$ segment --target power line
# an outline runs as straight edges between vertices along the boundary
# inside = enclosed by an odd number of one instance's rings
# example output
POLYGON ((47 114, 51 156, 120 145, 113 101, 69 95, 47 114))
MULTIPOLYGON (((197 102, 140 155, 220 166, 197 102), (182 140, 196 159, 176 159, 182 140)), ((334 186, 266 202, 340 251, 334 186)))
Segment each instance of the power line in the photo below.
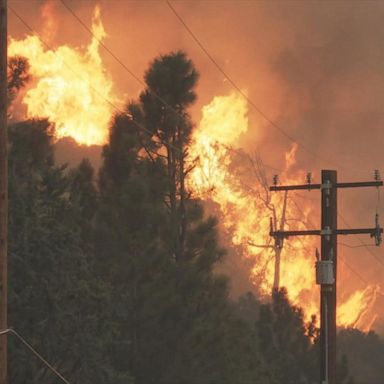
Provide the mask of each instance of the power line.
MULTIPOLYGON (((194 40, 208 57, 219 71, 222 73, 235 89, 246 99, 248 103, 274 127, 290 140, 300 146, 313 156, 325 161, 325 159, 310 150, 303 144, 299 142, 293 137, 286 133, 284 129, 279 126, 264 113, 236 84, 232 78, 224 71, 213 57, 204 46, 178 13, 168 0, 165 0, 168 6, 186 29, 194 40)), ((60 0, 62 4, 67 10, 83 27, 88 33, 92 35, 104 49, 121 65, 124 70, 140 84, 144 87, 147 86, 145 82, 128 67, 102 40, 98 38, 88 26, 64 0, 60 0)), ((176 114, 180 116, 180 113, 155 91, 148 88, 148 91, 162 103, 176 114)), ((269 166, 266 167, 277 170, 276 168, 269 166)), ((227 149, 234 150, 224 145, 227 149)), ((178 151, 180 149, 175 147, 178 151)))
POLYGON ((145 87, 146 85, 143 81, 118 58, 103 42, 103 41, 98 38, 92 31, 82 20, 72 9, 70 6, 68 6, 64 0, 60 0, 62 4, 72 15, 99 43, 119 64, 138 82, 143 86, 145 87))
MULTIPOLYGON (((75 18, 98 42, 107 52, 121 64, 126 71, 138 81, 142 85, 145 87, 147 85, 121 61, 101 40, 96 37, 92 31, 76 14, 65 2, 64 0, 60 0, 65 7, 75 18)), ((98 95, 101 98, 120 114, 128 117, 137 127, 151 136, 154 134, 145 127, 137 122, 132 116, 122 110, 104 96, 88 82, 81 77, 75 70, 64 61, 63 60, 64 65, 74 74, 93 89, 98 95)), ((57 56, 56 52, 51 45, 42 39, 39 35, 12 7, 8 5, 8 7, 24 26, 40 40, 45 47, 51 51, 57 56)), ((232 147, 218 142, 219 145, 232 152, 242 156, 244 155, 240 151, 233 148, 232 147)), ((171 109, 175 113, 180 114, 161 97, 153 91, 151 91, 163 104, 171 109)), ((178 151, 181 149, 169 143, 167 143, 159 139, 159 140, 163 145, 168 146, 178 151)), ((264 164, 264 166, 276 171, 282 171, 267 164, 264 164)))
MULTIPOLYGON (((96 40, 126 71, 144 87, 147 85, 131 70, 111 51, 105 43, 96 36, 92 31, 64 0, 60 0, 63 5, 73 16, 96 40)), ((113 108, 120 114, 128 116, 135 125, 139 128, 152 136, 153 133, 143 126, 135 121, 134 118, 123 111, 112 102, 106 98, 96 89, 91 84, 91 88, 113 108)), ((47 48, 57 55, 53 48, 38 35, 33 29, 12 7, 8 6, 15 15, 32 33, 36 35, 43 44, 47 48)), ((176 114, 180 115, 180 112, 176 110, 160 96, 155 92, 150 89, 148 90, 161 102, 176 114)), ((221 146, 228 150, 241 156, 241 151, 235 149, 230 146, 217 142, 221 146)), ((169 143, 167 143, 159 139, 159 140, 163 145, 168 146, 178 151, 181 149, 169 143)), ((82 77, 74 71, 65 61, 64 63, 78 78, 82 77)), ((264 164, 266 167, 276 171, 282 171, 267 164, 264 164)), ((89 85, 84 79, 81 79, 89 85)))
MULTIPOLYGON (((355 235, 361 246, 365 248, 368 253, 375 258, 378 263, 382 265, 380 266, 384 266, 384 262, 373 253, 367 244, 366 244, 361 240, 359 236, 355 235)), ((345 218, 338 212, 338 215, 344 223, 348 228, 352 228, 351 227, 347 222, 345 218)))
MULTIPOLYGON (((358 235, 354 235, 357 239, 359 241, 360 245, 351 245, 341 242, 337 243, 341 245, 350 248, 365 248, 366 251, 373 257, 374 257, 379 264, 384 267, 384 262, 380 259, 373 253, 369 247, 376 247, 375 245, 367 244, 362 241, 358 235)), ((340 218, 348 228, 352 228, 352 227, 341 214, 342 213, 338 212, 338 215, 340 218)), ((308 198, 298 193, 294 193, 299 197, 304 198, 309 200, 313 200, 315 199, 308 198)), ((304 214, 303 212, 296 203, 295 201, 294 201, 297 208, 304 214)), ((311 225, 310 221, 309 222, 311 225)))
MULTIPOLYGON (((367 280, 350 265, 345 259, 340 257, 340 259, 346 266, 349 269, 363 282, 367 284, 368 284, 367 280)), ((311 227, 315 228, 315 226, 312 221, 305 216, 304 212, 299 206, 296 202, 295 200, 291 200, 295 203, 294 204, 299 211, 308 222, 309 223, 311 227)), ((344 243, 338 242, 339 245, 348 246, 348 245, 344 243)), ((295 195, 299 195, 299 194, 295 192, 295 195)))
MULTIPOLYGON (((340 259, 347 267, 349 269, 364 283, 368 285, 370 283, 358 272, 349 264, 347 262, 345 258, 341 258, 340 256, 340 259)), ((341 242, 339 242, 336 244, 343 246, 350 247, 349 245, 341 242)))
MULTIPOLYGON (((62 4, 67 10, 83 27, 93 38, 97 40, 100 45, 122 66, 125 71, 130 75, 140 84, 145 88, 147 84, 129 68, 126 65, 103 41, 96 36, 93 32, 87 25, 64 0, 59 0, 62 4)), ((150 89, 148 90, 165 106, 171 109, 175 114, 180 115, 180 112, 176 110, 163 98, 156 92, 150 89)), ((226 149, 240 155, 240 151, 233 148, 227 145, 216 142, 220 145, 226 149)), ((279 170, 269 165, 265 165, 266 167, 274 170, 279 171, 279 170)))
POLYGON ((129 68, 126 65, 103 41, 96 36, 93 32, 86 24, 73 10, 64 0, 60 0, 62 4, 71 14, 93 37, 99 44, 101 46, 120 64, 127 73, 131 76, 140 84, 145 88, 147 88, 150 93, 159 101, 165 106, 169 108, 175 114, 182 117, 181 112, 177 110, 171 105, 161 96, 155 91, 149 88, 145 82, 129 68))
MULTIPOLYGON (((117 55, 100 39, 95 35, 92 31, 83 21, 64 0, 60 0, 63 5, 71 14, 91 35, 98 43, 101 46, 130 74, 137 82, 141 84, 144 88, 147 87, 146 83, 139 78, 134 72, 125 65, 123 61, 119 59, 117 55)), ((100 94, 101 93, 91 86, 100 96, 118 112, 123 115, 128 116, 133 123, 140 129, 153 136, 153 133, 143 126, 135 121, 133 116, 131 116, 122 110, 109 100, 100 94)), ((49 44, 42 40, 38 34, 30 27, 28 23, 17 14, 15 10, 8 6, 10 9, 29 30, 37 36, 42 43, 56 55, 56 53, 49 44)), ((148 91, 164 105, 170 109, 174 113, 180 116, 182 114, 172 106, 157 93, 148 87, 148 91)), ((181 149, 170 143, 165 142, 159 138, 159 142, 163 144, 164 146, 172 148, 179 152, 182 152, 181 149)), ((65 65, 74 73, 79 77, 81 76, 77 74, 64 62, 65 65)), ((220 145, 224 146, 223 144, 220 145)))
MULTIPOLYGON (((189 27, 188 26, 168 0, 166 0, 167 4, 175 15, 187 30, 195 41, 216 67, 227 79, 232 85, 247 102, 272 125, 290 140, 300 146, 313 156, 326 161, 326 160, 310 150, 287 133, 264 113, 236 84, 233 79, 229 77, 212 56, 189 27)), ((66 9, 82 26, 93 38, 97 40, 100 46, 104 48, 106 52, 110 54, 122 67, 122 68, 142 86, 147 88, 149 92, 165 106, 177 115, 181 114, 155 91, 147 87, 147 84, 124 63, 102 40, 97 37, 89 27, 64 0, 59 0, 66 9)), ((217 143, 229 150, 236 152, 233 148, 220 143, 217 143)), ((280 170, 266 164, 266 167, 278 171, 280 170)))
MULTIPOLYGON (((47 42, 42 39, 36 31, 34 31, 32 27, 9 5, 8 4, 8 9, 13 13, 26 28, 38 38, 45 47, 51 51, 58 57, 58 56, 55 50, 47 42)), ((64 61, 63 60, 64 65, 74 74, 80 79, 82 79, 85 84, 90 85, 91 88, 105 101, 112 107, 117 111, 121 113, 127 114, 119 109, 121 108, 118 107, 112 102, 105 97, 96 89, 88 82, 81 77, 75 70, 64 61)))
POLYGON ((13 335, 17 338, 45 365, 58 377, 66 384, 70 384, 70 382, 54 367, 35 349, 33 348, 31 344, 26 341, 20 334, 13 329, 9 328, 10 329, 0 330, 0 336, 8 334, 8 333, 13 335))
MULTIPOLYGON (((191 30, 168 1, 167 2, 168 5, 196 42, 213 63, 220 72, 224 75, 234 88, 238 91, 241 96, 245 98, 250 105, 267 121, 291 141, 300 146, 313 156, 325 161, 326 160, 309 150, 305 145, 299 142, 287 133, 264 113, 236 84, 223 70, 200 42, 195 34, 191 30)), ((98 42, 123 68, 131 76, 139 83, 146 88, 146 84, 129 68, 125 64, 104 42, 100 40, 86 24, 73 10, 64 0, 60 0, 62 4, 67 10, 98 42)), ((158 93, 151 89, 148 89, 150 93, 166 106, 171 109, 174 113, 179 115, 180 113, 165 100, 158 93)))
POLYGON ((171 4, 169 0, 166 0, 166 3, 170 9, 187 31, 196 43, 206 55, 216 68, 253 108, 270 124, 289 140, 297 145, 306 151, 306 152, 314 157, 324 161, 328 161, 326 159, 317 154, 310 150, 307 146, 300 142, 291 135, 289 134, 281 127, 264 113, 241 89, 235 82, 222 68, 215 59, 204 46, 201 42, 197 36, 190 28, 176 10, 171 4))
POLYGON ((340 242, 338 242, 338 244, 349 248, 353 248, 370 247, 376 247, 376 245, 372 244, 365 244, 365 243, 361 245, 352 245, 340 242))
MULTIPOLYGON (((65 66, 77 77, 82 80, 85 84, 89 85, 96 93, 96 94, 112 107, 113 109, 121 115, 128 117, 129 119, 136 127, 150 135, 150 138, 154 133, 136 121, 133 116, 126 112, 121 109, 112 102, 103 96, 101 92, 92 86, 92 84, 83 79, 73 68, 64 61, 62 61, 65 66)), ((58 57, 56 51, 46 42, 42 39, 39 35, 9 4, 8 9, 13 13, 26 28, 38 38, 45 47, 51 51, 58 57)), ((177 147, 170 143, 165 142, 159 138, 159 142, 163 144, 164 146, 172 148, 177 151, 181 152, 180 148, 177 147)))

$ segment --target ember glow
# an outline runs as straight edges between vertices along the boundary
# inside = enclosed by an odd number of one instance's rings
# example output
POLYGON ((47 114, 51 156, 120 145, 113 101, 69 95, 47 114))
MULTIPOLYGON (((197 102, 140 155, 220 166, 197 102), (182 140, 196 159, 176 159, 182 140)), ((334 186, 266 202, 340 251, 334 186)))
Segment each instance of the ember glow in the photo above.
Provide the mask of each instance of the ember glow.
POLYGON ((105 71, 99 52, 99 41, 105 38, 106 34, 100 18, 100 11, 97 6, 94 11, 92 29, 94 36, 88 46, 84 50, 64 45, 55 48, 51 50, 46 48, 41 40, 35 35, 30 35, 22 40, 15 40, 11 38, 9 44, 9 56, 22 56, 28 58, 30 65, 30 71, 33 78, 33 84, 27 91, 22 101, 27 106, 27 117, 47 117, 56 126, 56 138, 72 137, 80 144, 91 145, 96 144, 100 145, 106 143, 108 132, 108 125, 114 109, 108 102, 115 102, 116 98, 112 91, 112 81, 105 71))

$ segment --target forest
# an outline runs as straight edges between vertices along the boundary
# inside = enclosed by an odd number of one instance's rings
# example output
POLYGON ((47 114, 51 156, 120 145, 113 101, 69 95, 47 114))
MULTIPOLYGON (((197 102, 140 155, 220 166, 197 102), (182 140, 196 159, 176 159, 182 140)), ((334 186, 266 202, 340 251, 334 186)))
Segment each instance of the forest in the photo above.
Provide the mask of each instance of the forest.
MULTIPOLYGON (((204 204, 189 191, 186 180, 193 165, 186 159, 194 126, 189 110, 198 96, 195 89, 200 74, 186 53, 178 51, 156 57, 149 65, 144 76, 146 86, 138 98, 125 105, 125 112, 114 116, 110 126, 108 143, 103 147, 101 169, 94 169, 90 161, 84 158, 75 168, 55 162, 55 126, 46 119, 20 121, 9 124, 9 324, 25 338, 72 383, 95 384, 318 384, 319 373, 318 340, 318 319, 307 322, 300 307, 289 302, 285 288, 274 290, 267 299, 248 292, 235 299, 231 294, 231 277, 218 273, 218 267, 227 255, 218 237, 218 218, 210 216, 204 209, 204 204)), ((384 382, 384 340, 374 332, 364 333, 356 329, 340 329, 338 340, 338 384, 380 384, 384 382)), ((51 384, 61 382, 16 339, 10 337, 9 375, 11 384, 51 384)), ((10 106, 17 94, 29 80, 28 61, 19 57, 9 58, 8 92, 10 106)))

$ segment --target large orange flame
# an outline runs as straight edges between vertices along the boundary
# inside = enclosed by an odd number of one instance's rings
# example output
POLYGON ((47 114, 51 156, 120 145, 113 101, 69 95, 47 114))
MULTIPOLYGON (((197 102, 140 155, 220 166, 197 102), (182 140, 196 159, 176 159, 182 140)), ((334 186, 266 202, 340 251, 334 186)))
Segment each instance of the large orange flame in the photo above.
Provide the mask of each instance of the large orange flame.
MULTIPOLYGON (((248 128, 247 105, 245 99, 235 92, 227 96, 216 96, 211 103, 202 109, 203 116, 200 124, 194 134, 193 143, 190 152, 190 161, 196 161, 196 166, 189 176, 189 188, 202 199, 211 199, 219 205, 224 226, 231 235, 233 244, 242 247, 244 254, 254 262, 250 277, 263 295, 269 295, 276 282, 276 268, 275 259, 278 251, 270 237, 270 216, 277 227, 285 224, 285 228, 307 229, 312 209, 310 205, 300 206, 295 195, 287 197, 284 223, 281 222, 283 199, 279 193, 271 195, 268 191, 268 181, 265 177, 262 163, 255 157, 251 157, 231 147, 248 128), (233 166, 239 156, 243 158, 240 164, 233 166), (246 172, 237 171, 245 166, 246 172)), ((319 299, 319 290, 315 283, 315 255, 316 239, 310 237, 298 238, 293 237, 285 242, 280 257, 280 278, 279 285, 287 288, 291 301, 303 308, 307 319, 313 314, 318 315, 319 299)), ((373 316, 367 315, 374 302, 376 289, 371 286, 363 290, 353 292, 350 297, 342 301, 339 308, 338 325, 357 327, 364 329, 371 325, 373 316)), ((304 182, 306 175, 302 172, 292 172, 297 148, 295 144, 285 156, 284 183, 295 184, 304 182)))
POLYGON ((27 107, 27 117, 48 117, 55 125, 57 138, 70 136, 75 139, 78 143, 88 145, 105 143, 107 139, 109 122, 114 109, 109 102, 115 102, 116 98, 112 91, 112 80, 107 74, 103 66, 99 51, 99 41, 107 36, 100 18, 100 9, 96 6, 93 17, 92 30, 94 36, 86 49, 78 49, 63 45, 51 50, 46 48, 41 40, 35 35, 30 35, 22 40, 15 40, 11 38, 9 44, 9 56, 23 56, 29 60, 31 74, 34 80, 32 85, 25 94, 22 101, 27 107))
POLYGON ((370 285, 364 289, 353 292, 342 304, 338 306, 337 319, 338 324, 355 328, 358 328, 364 331, 369 331, 377 317, 374 307, 378 292, 380 291, 380 287, 377 285, 370 285))

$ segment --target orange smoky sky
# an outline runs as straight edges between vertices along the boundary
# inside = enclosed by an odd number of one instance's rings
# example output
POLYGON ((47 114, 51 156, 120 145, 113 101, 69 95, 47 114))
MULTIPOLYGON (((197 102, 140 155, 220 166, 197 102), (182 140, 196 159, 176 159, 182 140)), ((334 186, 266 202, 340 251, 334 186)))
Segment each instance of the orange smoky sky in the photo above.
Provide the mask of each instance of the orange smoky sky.
MULTIPOLYGON (((266 163, 278 169, 284 168, 285 154, 291 148, 292 142, 287 136, 299 141, 296 169, 312 171, 317 182, 321 169, 337 169, 340 181, 371 180, 374 168, 381 169, 384 162, 384 49, 384 2, 308 1, 172 1, 172 5, 219 65, 237 85, 248 94, 254 105, 280 128, 275 127, 253 107, 249 106, 249 131, 240 136, 238 145, 251 152, 258 150, 266 163)), ((226 95, 233 91, 232 85, 215 67, 172 12, 165 1, 83 0, 65 0, 86 24, 90 25, 94 6, 100 5, 102 18, 107 35, 105 43, 132 72, 141 78, 150 61, 157 55, 180 49, 185 50, 195 64, 201 76, 197 89, 198 100, 191 112, 196 123, 201 119, 201 108, 218 95, 226 95)), ((89 43, 90 35, 62 5, 60 1, 26 1, 8 0, 9 4, 39 33, 53 45, 66 44, 80 47, 89 43)), ((349 286, 364 288, 367 282, 380 285, 384 276, 384 248, 364 247, 351 248, 340 244, 339 254, 348 261, 356 273, 339 264, 349 286)), ((339 211, 351 227, 372 227, 376 206, 384 214, 382 202, 378 202, 376 189, 367 189, 363 191, 339 191, 339 211)), ((127 101, 137 97, 143 87, 117 61, 101 48, 100 52, 106 69, 112 76, 115 92, 121 99, 127 101)), ((30 31, 9 11, 9 34, 15 38, 21 38, 30 31)), ((354 246, 362 244, 354 237, 340 238, 340 242, 354 246)), ((318 191, 301 193, 320 204, 318 191)), ((363 243, 372 244, 372 239, 361 237, 363 243)), ((339 286, 340 295, 345 294, 343 286, 339 286)), ((379 293, 378 303, 382 306, 383 302, 379 293)), ((347 226, 339 219, 339 227, 347 226)), ((318 218, 314 217, 313 222, 319 224, 318 218)))

